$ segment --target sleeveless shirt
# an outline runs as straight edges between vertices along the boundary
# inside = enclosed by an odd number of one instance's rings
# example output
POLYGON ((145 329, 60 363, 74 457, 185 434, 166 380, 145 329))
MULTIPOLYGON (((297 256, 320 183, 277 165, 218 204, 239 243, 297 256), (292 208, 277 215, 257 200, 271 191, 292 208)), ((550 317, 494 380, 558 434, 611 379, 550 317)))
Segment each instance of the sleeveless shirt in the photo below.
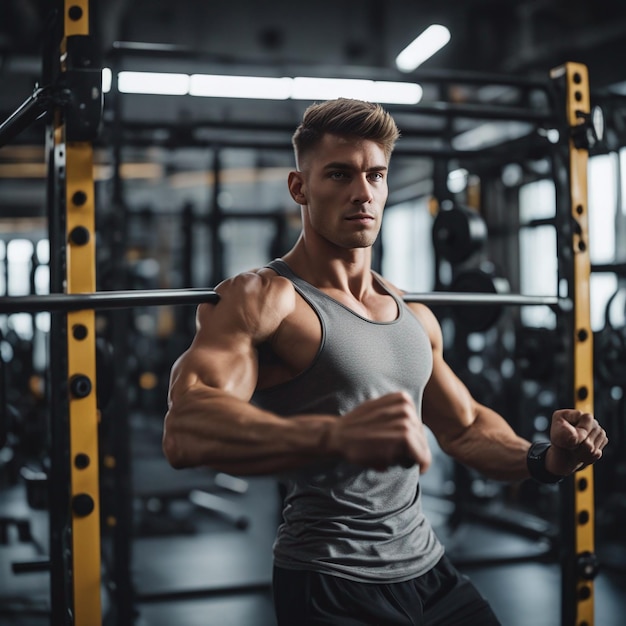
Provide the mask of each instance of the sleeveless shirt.
MULTIPOLYGON (((362 467, 340 460, 325 460, 285 473, 279 477, 285 488, 283 518, 273 547, 275 564, 286 569, 311 570, 364 582, 399 582, 421 575, 433 567, 442 556, 443 550, 422 510, 419 485, 419 468, 394 466, 382 471, 362 467)), ((321 343, 313 363, 304 371, 289 381, 254 393, 252 403, 286 418, 299 414, 318 413, 337 415, 337 419, 364 401, 397 391, 405 391, 411 395, 419 413, 424 389, 432 370, 432 351, 429 338, 421 324, 400 298, 387 290, 374 272, 373 277, 397 303, 397 318, 390 322, 376 322, 363 317, 295 275, 284 261, 277 259, 266 266, 292 281, 296 290, 318 316, 322 333, 321 343)))

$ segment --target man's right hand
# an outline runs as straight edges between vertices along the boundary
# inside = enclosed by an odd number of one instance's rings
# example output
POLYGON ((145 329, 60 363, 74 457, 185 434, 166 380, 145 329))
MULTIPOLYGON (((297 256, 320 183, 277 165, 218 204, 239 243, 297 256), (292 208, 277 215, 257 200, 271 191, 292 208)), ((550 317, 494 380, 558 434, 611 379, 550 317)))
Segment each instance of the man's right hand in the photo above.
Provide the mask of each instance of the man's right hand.
POLYGON ((406 392, 394 392, 363 403, 337 420, 332 426, 329 441, 331 450, 352 463, 382 470, 394 465, 419 465, 421 473, 425 472, 431 464, 432 455, 428 444, 426 430, 411 397, 406 392))

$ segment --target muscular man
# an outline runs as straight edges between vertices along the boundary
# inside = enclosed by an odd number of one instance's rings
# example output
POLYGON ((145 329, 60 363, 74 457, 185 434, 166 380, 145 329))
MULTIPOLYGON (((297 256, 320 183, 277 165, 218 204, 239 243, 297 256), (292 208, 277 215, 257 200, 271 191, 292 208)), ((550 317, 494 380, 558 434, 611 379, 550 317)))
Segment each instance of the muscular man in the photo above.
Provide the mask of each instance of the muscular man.
POLYGON ((293 137, 297 169, 289 174, 288 185, 292 199, 302 207, 302 233, 292 249, 269 266, 228 279, 216 288, 221 301, 198 306, 196 338, 173 367, 163 444, 166 457, 175 468, 204 466, 239 475, 277 474, 285 486, 283 519, 274 547, 274 597, 279 626, 427 624, 485 626, 499 621, 471 583, 453 568, 422 511, 418 478, 432 463, 424 425, 430 428, 446 454, 496 480, 516 481, 532 477, 549 483, 601 458, 607 435, 592 415, 566 409, 553 413, 550 446, 540 452, 515 433, 501 416, 476 401, 443 359, 441 330, 431 310, 420 304, 404 304, 399 290, 371 270, 371 248, 379 232, 386 199, 389 160, 399 133, 393 119, 378 105, 341 98, 309 107, 293 137))

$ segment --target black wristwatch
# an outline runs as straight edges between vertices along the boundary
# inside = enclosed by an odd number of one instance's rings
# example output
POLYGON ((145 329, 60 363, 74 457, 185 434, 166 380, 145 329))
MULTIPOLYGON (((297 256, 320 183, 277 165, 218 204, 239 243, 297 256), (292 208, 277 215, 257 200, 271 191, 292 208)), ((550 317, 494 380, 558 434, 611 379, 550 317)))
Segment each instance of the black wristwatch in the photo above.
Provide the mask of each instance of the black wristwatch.
POLYGON ((533 442, 529 448, 527 456, 527 467, 532 478, 536 481, 543 484, 555 484, 560 482, 566 477, 553 474, 546 469, 546 454, 551 445, 549 442, 533 442))

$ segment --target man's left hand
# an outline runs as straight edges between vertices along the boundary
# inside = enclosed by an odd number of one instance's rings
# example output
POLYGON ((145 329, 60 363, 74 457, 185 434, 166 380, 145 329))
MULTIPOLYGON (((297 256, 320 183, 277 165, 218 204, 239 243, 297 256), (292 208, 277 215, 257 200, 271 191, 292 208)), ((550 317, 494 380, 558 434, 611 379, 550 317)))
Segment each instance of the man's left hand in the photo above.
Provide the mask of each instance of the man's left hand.
POLYGON ((603 451, 608 442, 607 434, 592 414, 572 409, 561 409, 553 413, 550 433, 551 447, 548 451, 546 458, 546 469, 555 475, 566 476, 590 464, 594 463, 602 457, 603 451))

